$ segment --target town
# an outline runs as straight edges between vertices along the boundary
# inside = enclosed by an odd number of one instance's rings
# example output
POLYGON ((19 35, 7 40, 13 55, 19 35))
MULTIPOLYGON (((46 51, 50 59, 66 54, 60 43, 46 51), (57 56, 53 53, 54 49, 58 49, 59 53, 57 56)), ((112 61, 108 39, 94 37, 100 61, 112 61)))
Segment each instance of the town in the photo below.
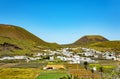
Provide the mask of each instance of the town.
POLYGON ((95 49, 85 48, 78 47, 76 48, 62 48, 59 50, 54 51, 50 50, 44 50, 43 49, 44 53, 40 52, 33 54, 34 55, 30 57, 30 56, 23 55, 21 56, 8 56, 2 57, 1 56, 0 61, 9 60, 25 60, 26 62, 30 62, 31 60, 33 61, 37 60, 41 60, 54 61, 52 62, 59 60, 59 61, 63 61, 73 64, 78 63, 78 64, 82 63, 86 61, 89 63, 98 63, 97 59, 98 60, 101 59, 112 60, 116 61, 120 61, 120 54, 118 55, 117 56, 115 52, 102 52, 94 50, 95 49), (84 52, 79 52, 75 53, 70 50, 81 50, 84 52))

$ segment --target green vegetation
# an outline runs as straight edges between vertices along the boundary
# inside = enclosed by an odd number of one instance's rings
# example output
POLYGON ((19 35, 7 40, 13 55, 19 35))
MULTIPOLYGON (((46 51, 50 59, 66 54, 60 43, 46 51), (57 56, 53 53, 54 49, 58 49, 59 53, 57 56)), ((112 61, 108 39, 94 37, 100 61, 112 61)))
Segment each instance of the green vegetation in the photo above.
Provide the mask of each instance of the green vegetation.
POLYGON ((89 64, 90 69, 91 68, 96 67, 98 69, 102 66, 99 64, 89 64))
POLYGON ((87 70, 88 67, 87 67, 89 63, 86 61, 85 60, 84 65, 85 69, 87 70))
MULTIPOLYGON (((100 68, 102 65, 100 64, 89 64, 89 67, 93 68, 92 67, 100 68)), ((109 65, 103 65, 103 68, 115 68, 115 66, 109 65)))
POLYGON ((115 52, 119 53, 120 51, 120 41, 105 41, 107 42, 102 42, 91 44, 90 47, 100 51, 106 52, 105 51, 115 52))
POLYGON ((91 68, 96 67, 97 70, 100 71, 101 71, 101 67, 102 67, 102 71, 106 73, 108 73, 115 69, 115 66, 111 65, 107 65, 95 64, 89 64, 90 69, 91 68))
POLYGON ((67 72, 64 70, 45 70, 41 71, 40 75, 35 79, 59 79, 65 76, 67 76, 67 72))

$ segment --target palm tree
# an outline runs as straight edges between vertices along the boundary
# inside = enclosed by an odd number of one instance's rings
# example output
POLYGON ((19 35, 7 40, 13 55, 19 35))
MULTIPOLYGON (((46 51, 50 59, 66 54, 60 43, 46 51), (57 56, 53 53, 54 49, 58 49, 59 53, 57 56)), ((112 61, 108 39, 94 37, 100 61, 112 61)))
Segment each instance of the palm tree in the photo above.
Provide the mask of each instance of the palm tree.
POLYGON ((102 79, 102 74, 103 76, 102 72, 103 74, 103 68, 102 65, 99 69, 99 70, 101 73, 101 79, 102 79))
POLYGON ((88 62, 86 61, 85 60, 84 65, 84 66, 87 71, 88 62))

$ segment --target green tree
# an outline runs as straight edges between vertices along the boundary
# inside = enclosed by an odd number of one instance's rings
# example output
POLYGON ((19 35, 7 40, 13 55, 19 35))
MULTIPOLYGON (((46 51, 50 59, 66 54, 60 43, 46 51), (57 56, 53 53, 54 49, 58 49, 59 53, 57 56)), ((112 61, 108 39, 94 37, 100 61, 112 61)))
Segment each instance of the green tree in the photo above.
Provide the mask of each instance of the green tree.
POLYGON ((85 60, 84 65, 84 66, 87 71, 88 67, 88 62, 86 61, 85 60))

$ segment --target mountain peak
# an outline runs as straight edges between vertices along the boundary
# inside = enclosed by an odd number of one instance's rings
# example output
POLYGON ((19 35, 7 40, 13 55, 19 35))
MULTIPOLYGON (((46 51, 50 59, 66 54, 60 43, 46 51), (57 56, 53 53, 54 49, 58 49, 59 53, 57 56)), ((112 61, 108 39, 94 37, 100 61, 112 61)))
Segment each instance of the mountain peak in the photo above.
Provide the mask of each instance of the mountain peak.
POLYGON ((73 45, 82 45, 89 44, 97 42, 99 42, 110 41, 104 37, 100 35, 87 35, 85 36, 84 36, 79 39, 75 42, 74 41, 73 45))

